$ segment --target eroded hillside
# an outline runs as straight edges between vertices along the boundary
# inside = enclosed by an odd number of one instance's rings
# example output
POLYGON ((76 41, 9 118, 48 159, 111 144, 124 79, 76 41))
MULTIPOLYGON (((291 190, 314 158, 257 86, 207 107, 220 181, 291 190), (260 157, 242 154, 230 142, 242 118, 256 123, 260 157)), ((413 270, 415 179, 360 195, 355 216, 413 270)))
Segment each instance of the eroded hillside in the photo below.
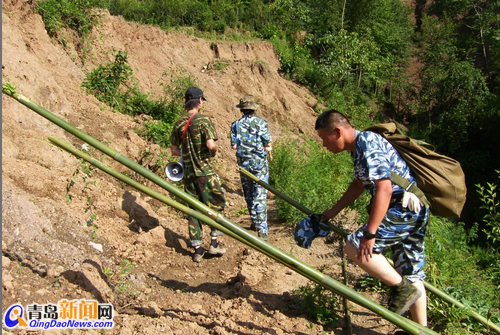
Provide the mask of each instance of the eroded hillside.
MULTIPOLYGON (((187 242, 187 223, 179 212, 97 170, 85 176, 83 165, 74 157, 50 144, 48 136, 57 136, 81 147, 81 141, 6 95, 2 95, 2 311, 12 304, 55 303, 62 299, 93 299, 114 304, 116 325, 110 334, 323 334, 323 328, 307 319, 292 290, 307 283, 306 279, 263 255, 228 237, 222 240, 229 252, 221 259, 206 259, 200 264, 192 263, 187 242), (102 252, 89 243, 102 246, 102 252)), ((162 93, 162 75, 182 69, 192 74, 209 99, 204 112, 214 120, 220 139, 216 167, 223 180, 228 201, 225 216, 245 227, 249 225, 248 217, 240 214, 244 204, 235 158, 228 139, 229 125, 241 114, 235 106, 241 96, 253 94, 263 106, 258 113, 268 120, 274 139, 290 134, 314 136, 315 100, 307 90, 280 77, 278 60, 271 44, 260 42, 214 42, 174 32, 167 33, 155 27, 141 26, 103 12, 102 22, 94 32, 92 48, 84 65, 71 42, 66 49, 48 37, 40 16, 34 12, 32 1, 8 0, 2 3, 2 79, 16 85, 18 92, 132 160, 141 161, 146 151, 159 152, 160 148, 141 139, 136 133, 140 120, 114 112, 80 88, 86 72, 112 59, 113 50, 127 51, 130 65, 142 91, 158 95, 162 93), (219 60, 229 65, 220 71, 212 66, 219 60)), ((315 267, 325 266, 332 276, 340 274, 337 244, 317 243, 309 250, 298 249, 291 237, 291 228, 284 226, 273 212, 274 202, 270 201, 271 232, 270 242, 315 267)), ((354 334, 387 334, 393 327, 370 312, 353 308, 354 334)), ((93 149, 91 153, 122 173, 138 178, 125 167, 93 149)), ((155 190, 166 193, 151 183, 141 180, 155 190)), ((342 334, 341 325, 330 332, 342 334)), ((162 167, 146 166, 160 173, 162 167)))

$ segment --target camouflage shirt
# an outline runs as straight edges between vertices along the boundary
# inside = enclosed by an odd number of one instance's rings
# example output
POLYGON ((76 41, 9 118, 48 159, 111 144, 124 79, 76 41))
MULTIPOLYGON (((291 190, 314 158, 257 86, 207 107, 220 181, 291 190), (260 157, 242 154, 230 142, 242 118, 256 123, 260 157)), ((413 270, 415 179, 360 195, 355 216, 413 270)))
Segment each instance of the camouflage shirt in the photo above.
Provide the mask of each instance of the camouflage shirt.
POLYGON ((248 115, 244 115, 238 120, 232 123, 231 128, 231 145, 237 148, 236 154, 238 163, 238 165, 251 170, 257 170, 267 165, 267 153, 263 147, 273 141, 266 121, 249 113, 248 115))
POLYGON ((197 113, 191 120, 185 135, 184 141, 181 143, 185 127, 191 115, 186 111, 174 125, 171 137, 171 143, 182 149, 182 158, 184 162, 186 173, 193 173, 197 176, 208 176, 216 173, 211 165, 212 159, 212 154, 206 145, 207 140, 213 139, 214 141, 218 140, 214 125, 207 116, 197 113))
MULTIPOLYGON (((412 182, 416 181, 408 166, 391 144, 384 138, 380 135, 372 132, 367 131, 359 133, 357 137, 355 150, 352 154, 354 166, 354 174, 357 179, 361 181, 366 189, 373 195, 375 192, 375 181, 385 178, 391 178, 391 171, 392 171, 412 182)), ((404 190, 393 182, 392 185, 394 194, 402 193, 404 190)))

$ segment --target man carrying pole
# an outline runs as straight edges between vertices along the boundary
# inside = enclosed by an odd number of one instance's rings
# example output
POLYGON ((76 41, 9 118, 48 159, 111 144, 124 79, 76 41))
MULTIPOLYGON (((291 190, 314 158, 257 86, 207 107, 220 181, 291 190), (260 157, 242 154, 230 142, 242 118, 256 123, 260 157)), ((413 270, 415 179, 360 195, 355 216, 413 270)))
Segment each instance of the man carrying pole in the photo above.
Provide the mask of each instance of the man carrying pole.
POLYGON ((350 151, 354 165, 354 179, 344 194, 332 208, 323 212, 322 221, 328 221, 349 205, 367 189, 372 196, 370 205, 368 222, 355 232, 349 235, 345 250, 349 258, 367 272, 391 287, 391 294, 389 309, 400 315, 410 309, 413 321, 427 327, 426 296, 423 281, 425 277, 423 269, 425 261, 425 250, 424 239, 430 211, 428 207, 421 204, 417 196, 409 193, 391 181, 391 171, 413 182, 414 176, 407 165, 390 143, 380 135, 372 132, 360 132, 353 127, 347 117, 335 110, 329 110, 322 113, 316 120, 315 128, 323 142, 323 146, 335 154, 345 151, 350 151), (393 254, 394 268, 382 254, 386 248, 391 248, 393 254))
MULTIPOLYGON (((215 211, 222 212, 225 206, 225 198, 219 177, 212 166, 212 162, 217 150, 217 137, 214 125, 208 117, 199 113, 206 99, 201 89, 197 87, 190 87, 185 94, 185 112, 174 125, 171 137, 171 151, 174 156, 182 156, 184 164, 184 191, 215 211)), ((219 243, 217 238, 223 234, 212 227, 210 232, 211 240, 209 250, 204 250, 202 238, 203 238, 202 223, 193 216, 188 216, 188 226, 191 245, 194 249, 193 262, 200 263, 206 251, 209 255, 222 256, 226 250, 219 243)))

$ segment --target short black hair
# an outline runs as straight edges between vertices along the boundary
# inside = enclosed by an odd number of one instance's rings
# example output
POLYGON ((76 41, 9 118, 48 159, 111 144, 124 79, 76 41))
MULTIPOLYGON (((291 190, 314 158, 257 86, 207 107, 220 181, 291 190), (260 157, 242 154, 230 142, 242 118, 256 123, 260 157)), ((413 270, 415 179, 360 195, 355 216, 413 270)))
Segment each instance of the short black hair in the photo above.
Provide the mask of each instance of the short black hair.
POLYGON ((248 115, 246 114, 251 114, 255 112, 255 110, 251 109, 242 109, 240 110, 243 114, 248 115))
POLYGON ((186 101, 185 106, 185 110, 188 111, 198 107, 199 106, 201 102, 200 103, 200 98, 194 98, 196 99, 191 99, 186 101))
POLYGON ((347 126, 354 127, 349 120, 345 115, 340 112, 336 110, 331 109, 326 111, 320 114, 316 120, 315 126, 315 130, 323 129, 328 132, 332 132, 335 127, 339 126, 343 127, 347 126))

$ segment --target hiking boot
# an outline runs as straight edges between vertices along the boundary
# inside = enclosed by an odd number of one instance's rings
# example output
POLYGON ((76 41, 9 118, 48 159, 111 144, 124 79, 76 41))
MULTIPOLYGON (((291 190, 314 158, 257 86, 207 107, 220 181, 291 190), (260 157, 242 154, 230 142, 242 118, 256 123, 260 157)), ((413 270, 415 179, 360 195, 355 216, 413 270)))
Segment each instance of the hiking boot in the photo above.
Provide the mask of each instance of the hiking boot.
POLYGON ((264 241, 268 241, 268 234, 264 233, 260 233, 259 231, 258 236, 258 237, 264 240, 264 241))
POLYGON ((192 257, 192 260, 197 263, 199 263, 201 262, 203 258, 205 253, 205 249, 202 247, 200 247, 198 251, 198 249, 196 249, 192 257))
POLYGON ((389 302, 389 309, 395 313, 401 315, 406 312, 413 303, 421 296, 421 292, 414 286, 404 278, 401 283, 391 287, 391 292, 389 302))
POLYGON ((219 245, 221 244, 217 244, 217 247, 211 245, 208 250, 207 253, 211 255, 222 256, 226 251, 226 249, 221 246, 219 245))

